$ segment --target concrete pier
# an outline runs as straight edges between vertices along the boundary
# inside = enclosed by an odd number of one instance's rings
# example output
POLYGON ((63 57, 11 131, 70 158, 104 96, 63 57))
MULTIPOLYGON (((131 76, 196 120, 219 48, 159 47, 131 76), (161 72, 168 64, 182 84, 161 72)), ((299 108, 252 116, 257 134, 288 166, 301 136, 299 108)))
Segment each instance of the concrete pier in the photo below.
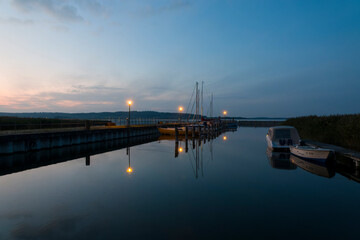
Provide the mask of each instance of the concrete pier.
POLYGON ((74 130, 54 131, 34 133, 27 133, 21 134, 21 133, 10 135, 0 135, 0 155, 17 153, 20 152, 27 152, 35 150, 49 149, 80 144, 89 143, 112 140, 126 138, 136 137, 150 135, 159 134, 158 130, 156 126, 136 126, 138 127, 121 128, 113 127, 105 128, 74 130))
POLYGON ((127 138, 83 144, 74 145, 58 148, 47 149, 36 151, 36 153, 32 152, 25 152, 5 155, 1 156, 0 167, 0 176, 28 170, 68 161, 76 159, 84 158, 86 167, 91 167, 91 157, 95 155, 126 148, 128 149, 133 146, 139 145, 155 141, 158 139, 158 134, 153 135, 149 135, 137 137, 127 138))

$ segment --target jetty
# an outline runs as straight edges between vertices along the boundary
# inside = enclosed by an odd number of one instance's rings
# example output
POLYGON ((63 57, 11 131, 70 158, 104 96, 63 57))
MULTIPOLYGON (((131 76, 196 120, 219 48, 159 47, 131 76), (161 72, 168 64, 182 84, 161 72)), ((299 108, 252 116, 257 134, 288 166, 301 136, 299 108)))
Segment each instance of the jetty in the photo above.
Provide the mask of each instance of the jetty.
POLYGON ((356 151, 344 148, 339 146, 328 144, 310 140, 303 140, 303 141, 306 145, 323 148, 329 149, 333 149, 336 153, 338 155, 340 155, 349 159, 353 162, 356 168, 360 168, 360 153, 356 151))
POLYGON ((57 148, 62 147, 80 144, 85 144, 120 139, 125 139, 134 137, 138 137, 150 135, 159 135, 158 129, 156 125, 137 125, 133 126, 101 126, 91 127, 89 126, 73 128, 52 129, 27 130, 6 132, 0 134, 0 155, 13 154, 13 153, 26 152, 37 150, 57 148))

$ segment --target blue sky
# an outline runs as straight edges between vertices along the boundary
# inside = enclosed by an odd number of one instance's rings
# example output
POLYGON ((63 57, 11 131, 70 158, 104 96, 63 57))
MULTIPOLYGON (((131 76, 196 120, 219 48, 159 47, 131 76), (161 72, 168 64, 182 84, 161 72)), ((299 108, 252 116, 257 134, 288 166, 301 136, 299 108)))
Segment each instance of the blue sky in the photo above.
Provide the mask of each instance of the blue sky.
POLYGON ((233 116, 253 116, 284 117, 316 114, 359 113, 360 101, 360 1, 260 0, 193 0, 143 1, 125 0, 114 1, 78 0, 0 0, 0 112, 47 112, 51 111, 72 112, 122 111, 127 109, 126 100, 130 98, 134 101, 133 110, 175 111, 179 105, 187 106, 196 81, 204 81, 204 90, 205 113, 208 113, 209 94, 214 93, 214 114, 218 115, 225 109, 233 116))

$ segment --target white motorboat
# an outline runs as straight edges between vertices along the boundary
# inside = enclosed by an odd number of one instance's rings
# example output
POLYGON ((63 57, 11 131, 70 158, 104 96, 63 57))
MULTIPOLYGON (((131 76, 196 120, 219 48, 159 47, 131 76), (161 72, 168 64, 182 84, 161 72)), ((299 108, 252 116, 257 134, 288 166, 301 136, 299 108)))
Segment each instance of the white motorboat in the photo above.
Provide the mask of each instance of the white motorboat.
POLYGON ((296 128, 289 126, 276 126, 278 127, 273 127, 269 128, 269 130, 266 136, 267 144, 268 142, 268 147, 273 149, 276 150, 289 150, 289 146, 293 145, 297 145, 300 144, 300 138, 296 128))
POLYGON ((328 159, 334 156, 335 154, 334 150, 330 149, 319 148, 310 146, 302 146, 297 145, 293 146, 290 146, 290 150, 291 154, 292 154, 299 157, 307 159, 315 160, 320 162, 324 162, 328 159))

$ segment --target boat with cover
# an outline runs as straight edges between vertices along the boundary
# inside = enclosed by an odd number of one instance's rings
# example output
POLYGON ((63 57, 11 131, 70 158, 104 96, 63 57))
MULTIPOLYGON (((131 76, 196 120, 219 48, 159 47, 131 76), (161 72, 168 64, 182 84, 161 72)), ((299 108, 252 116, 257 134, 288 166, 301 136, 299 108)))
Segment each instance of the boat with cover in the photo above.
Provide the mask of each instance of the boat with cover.
POLYGON ((334 156, 335 154, 334 150, 321 148, 310 146, 304 146, 297 145, 293 146, 290 146, 290 153, 294 155, 302 158, 307 159, 315 160, 319 162, 324 162, 328 159, 334 156))
POLYGON ((300 144, 300 138, 296 128, 295 128, 291 126, 279 126, 275 127, 270 127, 266 136, 267 143, 269 148, 279 151, 284 150, 289 151, 289 147, 292 145, 296 145, 300 144))

